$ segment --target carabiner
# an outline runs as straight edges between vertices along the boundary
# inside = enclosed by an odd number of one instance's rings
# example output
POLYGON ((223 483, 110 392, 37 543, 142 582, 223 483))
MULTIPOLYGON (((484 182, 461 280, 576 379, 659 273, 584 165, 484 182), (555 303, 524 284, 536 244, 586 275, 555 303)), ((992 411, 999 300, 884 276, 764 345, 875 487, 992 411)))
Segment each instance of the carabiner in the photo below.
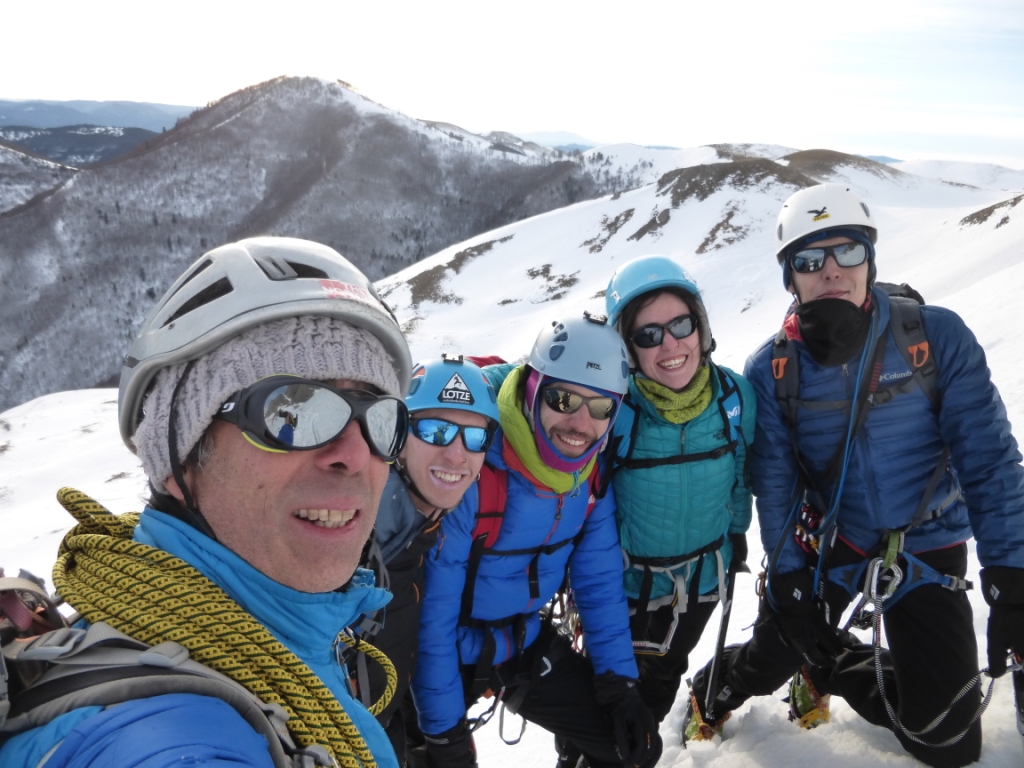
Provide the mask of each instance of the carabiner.
POLYGON ((895 562, 883 572, 883 558, 877 557, 869 562, 866 573, 864 594, 870 602, 879 604, 890 598, 895 592, 903 580, 903 571, 895 562), (878 585, 884 581, 884 588, 880 591, 878 585))

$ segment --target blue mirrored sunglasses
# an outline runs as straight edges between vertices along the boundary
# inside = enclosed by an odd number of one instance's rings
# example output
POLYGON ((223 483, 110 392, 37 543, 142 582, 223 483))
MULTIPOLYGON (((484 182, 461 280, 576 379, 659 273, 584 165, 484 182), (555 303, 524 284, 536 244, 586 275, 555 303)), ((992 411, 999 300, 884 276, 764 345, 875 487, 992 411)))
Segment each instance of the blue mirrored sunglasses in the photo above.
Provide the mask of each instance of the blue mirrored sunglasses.
POLYGON ((441 419, 433 418, 418 418, 412 417, 410 421, 410 432, 419 439, 429 444, 442 447, 450 445, 461 432, 463 444, 468 451, 478 453, 486 452, 489 448, 497 426, 483 427, 461 425, 441 419))

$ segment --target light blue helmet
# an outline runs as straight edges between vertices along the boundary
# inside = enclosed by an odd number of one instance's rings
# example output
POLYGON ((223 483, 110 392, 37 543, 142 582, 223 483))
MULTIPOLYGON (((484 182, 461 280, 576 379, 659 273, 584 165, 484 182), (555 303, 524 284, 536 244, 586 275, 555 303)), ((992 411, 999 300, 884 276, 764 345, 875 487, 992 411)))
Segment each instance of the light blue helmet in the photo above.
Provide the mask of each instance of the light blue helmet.
POLYGON ((612 276, 607 287, 605 297, 609 323, 616 326, 623 338, 628 338, 628 330, 620 327, 621 315, 632 300, 661 289, 672 288, 684 291, 694 298, 703 355, 708 355, 714 348, 712 335, 705 307, 698 286, 681 265, 667 257, 659 255, 648 255, 635 258, 619 267, 612 276))
POLYGON ((499 415, 495 390, 479 366, 459 355, 444 354, 441 358, 418 364, 413 369, 410 387, 405 402, 410 414, 424 410, 442 408, 462 410, 479 414, 497 423, 499 415))

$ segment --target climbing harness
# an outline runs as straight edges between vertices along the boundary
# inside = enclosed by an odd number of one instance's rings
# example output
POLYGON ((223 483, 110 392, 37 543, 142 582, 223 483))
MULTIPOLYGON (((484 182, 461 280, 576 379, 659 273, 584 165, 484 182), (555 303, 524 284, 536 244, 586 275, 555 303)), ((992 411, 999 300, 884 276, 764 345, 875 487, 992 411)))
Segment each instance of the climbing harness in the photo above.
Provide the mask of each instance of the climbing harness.
MULTIPOLYGON (((951 702, 941 713, 921 730, 911 731, 903 725, 886 695, 881 656, 882 617, 887 605, 891 606, 903 593, 901 589, 906 575, 895 560, 901 555, 911 564, 907 571, 922 567, 946 579, 945 587, 952 590, 966 590, 972 587, 969 581, 939 574, 916 558, 902 552, 905 531, 889 531, 884 554, 867 561, 863 595, 844 629, 849 629, 851 625, 862 628, 871 627, 875 670, 879 693, 894 729, 912 741, 925 746, 939 748, 950 746, 960 741, 981 717, 991 701, 995 679, 991 679, 982 701, 974 715, 959 733, 941 742, 934 743, 921 738, 942 724, 953 708, 977 686, 982 685, 982 675, 988 673, 987 668, 977 674, 960 689, 951 702)), ((937 580, 923 578, 908 586, 908 590, 925 583, 937 583, 937 580)))

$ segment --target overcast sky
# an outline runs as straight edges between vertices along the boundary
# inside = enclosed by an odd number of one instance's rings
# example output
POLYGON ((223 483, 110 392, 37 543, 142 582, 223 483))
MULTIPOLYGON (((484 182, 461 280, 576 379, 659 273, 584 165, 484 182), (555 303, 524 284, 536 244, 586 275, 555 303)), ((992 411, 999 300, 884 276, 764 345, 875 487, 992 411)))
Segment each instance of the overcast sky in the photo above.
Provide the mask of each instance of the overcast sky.
POLYGON ((683 147, 722 142, 766 142, 806 149, 818 147, 907 159, 957 159, 987 161, 1024 169, 1024 0, 888 0, 763 2, 621 0, 609 3, 523 0, 512 3, 337 0, 279 2, 196 0, 143 4, 118 0, 54 1, 43 4, 6 2, 0 9, 4 64, 0 69, 0 98, 126 100, 201 105, 246 86, 281 75, 312 75, 347 81, 374 100, 415 117, 451 122, 473 131, 571 131, 599 143, 625 142, 683 147))

